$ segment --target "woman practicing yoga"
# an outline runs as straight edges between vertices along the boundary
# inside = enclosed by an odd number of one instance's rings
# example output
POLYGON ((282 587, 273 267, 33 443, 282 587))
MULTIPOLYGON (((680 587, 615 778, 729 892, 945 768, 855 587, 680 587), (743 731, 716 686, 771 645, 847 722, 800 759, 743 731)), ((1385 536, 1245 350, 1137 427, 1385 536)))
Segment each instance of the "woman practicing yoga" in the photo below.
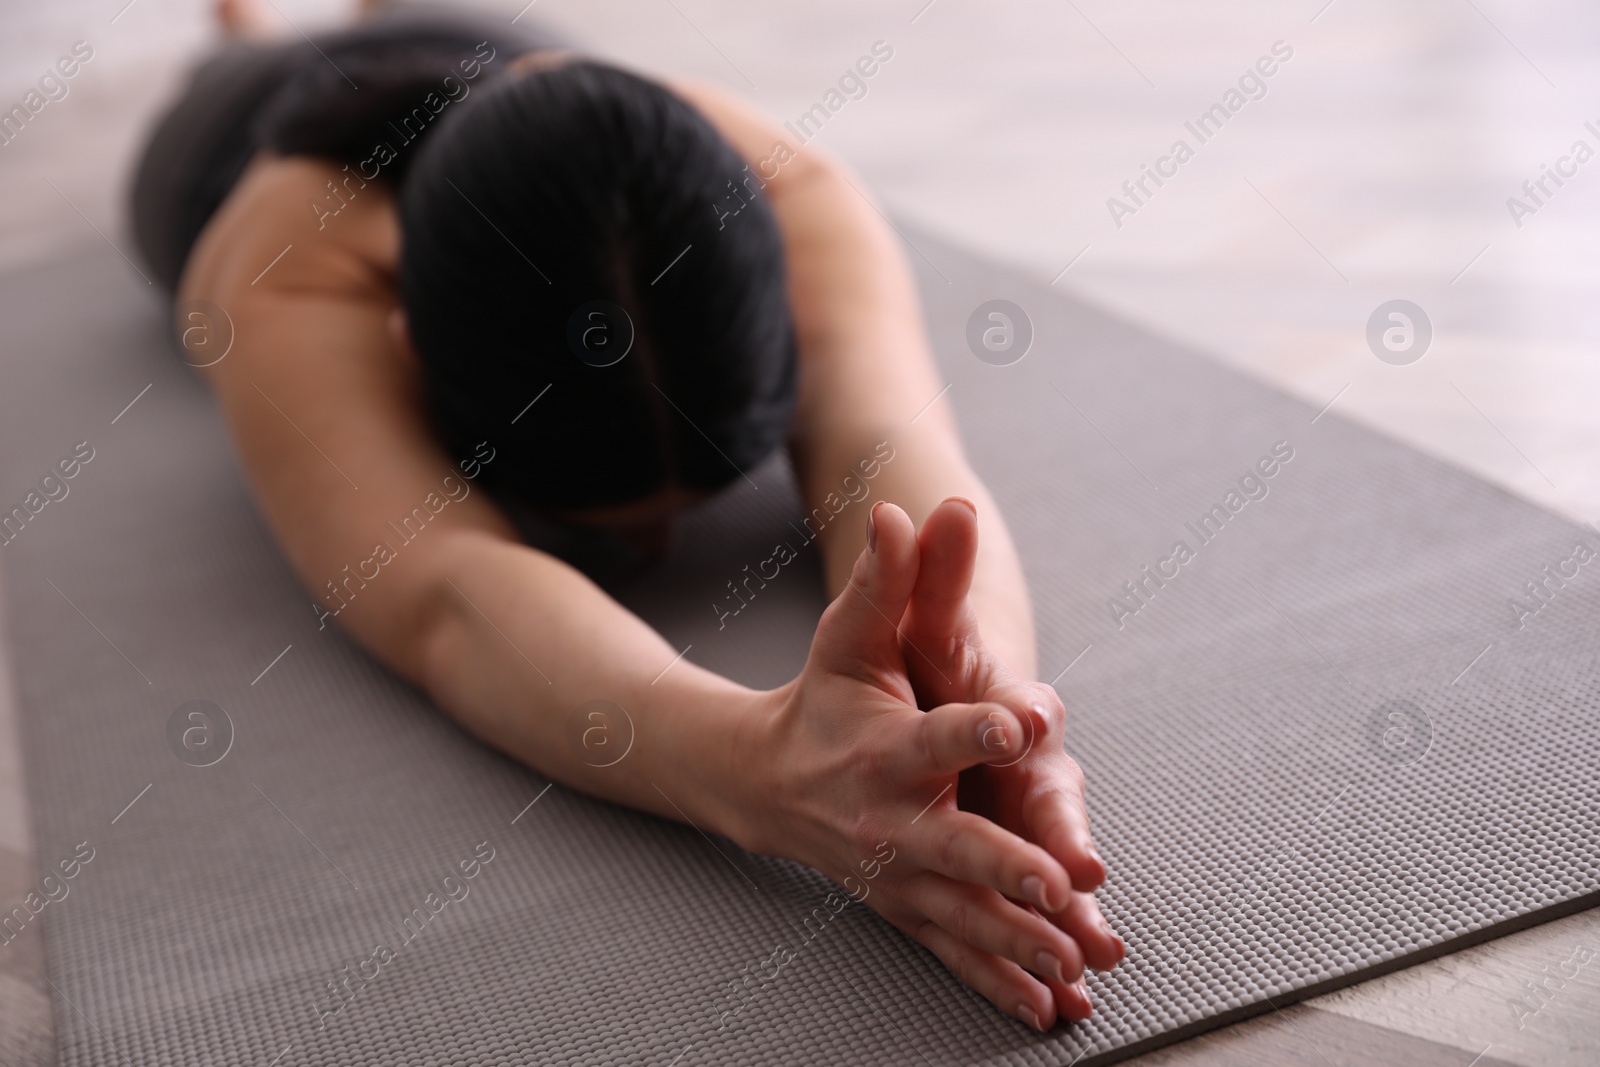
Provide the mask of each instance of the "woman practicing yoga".
POLYGON ((1031 611, 1021 568, 995 504, 965 460, 926 340, 912 277, 894 235, 845 169, 717 89, 653 80, 584 58, 503 22, 491 30, 462 15, 384 10, 352 29, 310 40, 264 41, 261 11, 235 0, 219 9, 235 40, 203 68, 155 132, 133 184, 134 225, 145 260, 174 294, 185 354, 214 388, 263 511, 319 609, 478 737, 570 787, 722 834, 750 851, 798 860, 850 888, 873 872, 868 904, 1002 1010, 1040 1030, 1090 1014, 1083 969, 1114 967, 1124 952, 1091 895, 1106 873, 1090 839, 1079 769, 1064 751, 1064 710, 1051 687, 1037 682, 1031 611), (663 554, 675 515, 744 476, 785 445, 809 510, 867 474, 878 503, 840 509, 818 536, 830 596, 802 673, 772 691, 754 691, 695 665, 559 555, 530 546, 531 530, 644 563, 663 554), (596 699, 626 708, 636 733, 627 759, 597 768, 569 738, 575 712, 596 699), (426 531, 393 552, 391 526, 427 502, 426 531))

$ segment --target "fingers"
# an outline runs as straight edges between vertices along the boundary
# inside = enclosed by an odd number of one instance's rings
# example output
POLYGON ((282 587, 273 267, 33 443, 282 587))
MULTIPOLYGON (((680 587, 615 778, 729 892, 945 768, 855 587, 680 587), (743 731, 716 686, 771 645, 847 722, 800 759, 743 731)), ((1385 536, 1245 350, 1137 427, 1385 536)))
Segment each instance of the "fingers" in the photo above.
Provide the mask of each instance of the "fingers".
POLYGON ((891 747, 899 757, 894 770, 908 778, 924 778, 950 775, 983 763, 1004 763, 1020 758, 1026 751, 1037 729, 1034 723, 1017 715, 1003 704, 985 702, 972 704, 952 703, 904 720, 908 736, 895 738, 891 747))
POLYGON ((1101 913, 1098 902, 1092 894, 1073 892, 1065 909, 1047 916, 1052 922, 1073 940, 1080 951, 1085 965, 1096 970, 1108 970, 1114 967, 1125 957, 1126 949, 1123 940, 1113 932, 1101 913))
POLYGON ((1092 840, 1086 808, 1079 783, 1070 779, 1034 797, 1024 810, 1029 835, 1062 863, 1068 871, 1075 889, 1087 893, 1105 882, 1106 867, 1092 840))
POLYGON ((1049 987, 1032 977, 1014 962, 965 943, 935 923, 927 922, 917 925, 913 922, 900 927, 931 951, 966 985, 972 988, 1002 1011, 1042 1033, 1053 1026, 1057 1017, 1057 997, 1049 987))
MULTIPOLYGON (((1065 712, 1053 689, 1042 684, 1016 685, 991 690, 991 699, 1008 707, 1031 733, 1026 754, 1038 753, 1047 758, 1031 769, 1034 776, 1042 779, 1040 787, 1031 790, 1021 810, 1028 836, 1047 850, 1067 868, 1075 889, 1089 893, 1105 881, 1106 867, 1093 842, 1084 796, 1084 780, 1080 767, 1060 750, 1065 712)), ((1009 756, 988 762, 1000 766, 1019 757, 1009 756)))
POLYGON ((857 673, 850 668, 860 664, 901 669, 897 627, 913 589, 918 568, 918 548, 914 527, 906 513, 895 505, 879 501, 869 514, 869 548, 858 557, 849 583, 823 614, 813 644, 825 668, 843 673, 857 673))
POLYGON ((963 638, 974 626, 968 596, 975 571, 978 543, 978 528, 975 506, 964 498, 950 497, 933 509, 925 521, 918 537, 922 565, 917 576, 911 607, 914 628, 919 633, 963 638))
POLYGON ((1045 979, 1064 984, 1078 981, 1084 972, 1081 950, 1066 933, 1033 910, 1016 905, 991 889, 954 882, 939 875, 925 873, 906 880, 896 888, 902 900, 959 940, 983 952, 1001 956, 1045 979))
MULTIPOLYGON (((959 883, 925 872, 895 886, 898 908, 908 908, 912 917, 892 917, 897 926, 934 952, 961 980, 1006 1012, 1040 1031, 1048 1030, 1057 1018, 1075 1022, 1087 1019, 1093 1011, 1084 976, 1084 960, 1079 946, 1031 906, 1016 904, 987 889, 959 883), (1040 1002, 1041 989, 1050 998, 1048 1009, 1040 1002)), ((1060 918, 1076 927, 1099 915, 1083 905, 1094 902, 1087 894, 1077 894, 1060 918)))
POLYGON ((1043 912, 1052 913, 1067 906, 1071 896, 1071 880, 1065 869, 1043 849, 1028 842, 982 816, 954 809, 948 803, 921 814, 904 838, 905 850, 914 865, 958 881, 991 888, 1006 896, 1038 905, 1043 912))
POLYGON ((1084 980, 1080 978, 1077 982, 1063 983, 1052 980, 1045 980, 1046 985, 1053 995, 1059 1016, 1070 1022, 1078 1022, 1089 1018, 1092 1013, 1092 1003, 1084 980))

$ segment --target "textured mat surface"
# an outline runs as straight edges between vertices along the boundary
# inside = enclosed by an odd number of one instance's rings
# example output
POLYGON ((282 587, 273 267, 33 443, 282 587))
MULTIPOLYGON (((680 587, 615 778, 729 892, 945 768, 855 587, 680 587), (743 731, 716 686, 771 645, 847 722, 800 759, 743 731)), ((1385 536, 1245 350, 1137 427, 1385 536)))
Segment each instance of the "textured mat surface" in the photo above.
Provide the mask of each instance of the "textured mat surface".
MULTIPOLYGON (((1110 877, 1102 904, 1130 945, 1124 966, 1091 980, 1099 1011, 1091 1022, 1041 1037, 1002 1017, 860 905, 817 920, 828 885, 817 875, 558 788, 473 742, 316 618, 250 502, 216 411, 166 346, 152 294, 103 246, 0 285, 0 504, 38 509, 1 551, 41 863, 61 870, 44 906, 64 1065, 233 1063, 1090 1064, 1593 903, 1600 893, 1600 562, 1600 537, 1392 442, 1297 403, 1183 350, 918 237, 932 328, 974 460, 1006 509, 1035 589, 1044 677, 1059 677, 1110 877), (1036 334, 1026 358, 1007 367, 978 360, 965 342, 969 314, 996 296, 1024 306, 1036 334), (203 768, 180 761, 170 740, 177 708, 211 700, 231 723, 197 721, 222 758, 203 768), (70 481, 40 483, 76 447, 83 455, 70 481), (782 942, 796 954, 774 977, 762 964, 782 942), (740 1002, 729 991, 760 969, 769 974, 740 1002)), ((782 681, 801 663, 821 597, 812 549, 719 631, 724 583, 771 554, 799 511, 777 462, 695 515, 672 566, 616 590, 699 662, 756 685, 782 681)))

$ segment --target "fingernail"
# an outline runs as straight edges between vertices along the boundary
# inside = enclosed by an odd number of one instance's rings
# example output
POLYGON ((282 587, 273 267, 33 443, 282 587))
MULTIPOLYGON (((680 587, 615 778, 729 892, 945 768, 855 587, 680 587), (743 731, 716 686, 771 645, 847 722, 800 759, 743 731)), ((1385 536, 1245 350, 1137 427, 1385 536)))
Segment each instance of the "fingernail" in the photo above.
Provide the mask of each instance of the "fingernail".
POLYGON ((1047 951, 1040 951, 1037 956, 1036 965, 1038 973, 1048 976, 1062 983, 1066 982, 1060 960, 1054 955, 1047 951))
POLYGON ((1080 983, 1071 987, 1074 993, 1082 1016, 1086 1018, 1093 1013, 1093 1006, 1085 986, 1080 983))
POLYGON ((1003 751, 1009 743, 1009 737, 1004 716, 997 712, 990 712, 978 725, 979 744, 986 750, 1003 751))
MULTIPOLYGON (((1032 741, 1042 743, 1050 736, 1052 728, 1052 716, 1049 710, 1041 704, 1030 704, 1029 710, 1033 718, 1031 728, 1033 732, 1032 741)), ((1065 744, 1064 739, 1050 743, 1050 747, 1057 751, 1064 751, 1065 744)))
POLYGON ((1018 1007, 1017 1012, 1018 1017, 1038 1032, 1043 1032, 1043 1027, 1037 1014, 1028 1004, 1023 1004, 1018 1007))
POLYGON ((961 504, 965 506, 976 516, 976 508, 972 501, 966 498, 957 496, 945 498, 949 501, 953 501, 961 504))
POLYGON ((876 538, 875 515, 878 504, 874 504, 873 508, 869 511, 867 527, 867 548, 870 553, 875 553, 877 537, 876 538))
POLYGON ((1045 883, 1041 878, 1035 875, 1028 875, 1021 881, 1021 888, 1025 897, 1037 905, 1045 912, 1054 912, 1047 896, 1045 883))

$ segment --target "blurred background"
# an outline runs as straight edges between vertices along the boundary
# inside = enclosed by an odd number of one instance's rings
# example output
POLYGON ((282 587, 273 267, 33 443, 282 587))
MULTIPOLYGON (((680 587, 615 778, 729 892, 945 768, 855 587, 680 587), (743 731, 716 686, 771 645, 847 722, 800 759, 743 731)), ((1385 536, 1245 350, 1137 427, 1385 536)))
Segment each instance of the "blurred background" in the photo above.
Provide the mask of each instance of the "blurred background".
MULTIPOLYGON (((476 0, 474 8, 551 25, 591 52, 638 68, 719 82, 783 121, 798 119, 880 40, 894 55, 824 127, 815 143, 847 161, 906 234, 933 233, 1175 339, 1321 407, 1366 424, 1579 521, 1600 521, 1600 300, 1600 157, 1575 167, 1574 142, 1600 153, 1600 7, 1563 0, 1528 6, 1505 0, 1277 0, 1135 0, 811 0, 788 4, 690 0, 476 0), (1381 305, 1402 298, 1422 308, 1433 328, 1427 352, 1404 366, 1381 361, 1368 344, 1368 320, 1381 305), (1279 45, 1265 96, 1248 101, 1203 145, 1187 128, 1279 45), (1196 154, 1134 202, 1124 188, 1183 138, 1196 154), (1563 184, 1524 190, 1565 157, 1563 184), (1111 196, 1136 209, 1113 217, 1111 196)), ((217 37, 210 0, 55 0, 9 4, 0 21, 0 114, 11 109, 78 40, 94 50, 69 88, 0 148, 0 270, 20 270, 102 239, 131 254, 123 200, 127 171, 150 122, 217 37)), ((1467 1061, 1486 1041, 1519 1044, 1528 1064, 1589 1055, 1551 1031, 1523 1037, 1487 1021, 1575 935, 1577 916, 1320 999, 1322 1007, 1458 1045, 1467 1061)), ((0 966, 0 1062, 26 1042, 44 1063, 52 1053, 46 1023, 20 1037, 21 1004, 48 1018, 41 959, 0 966)), ((0 851, 26 856, 28 836, 9 710, 0 705, 0 851)), ((352 0, 269 0, 285 37, 327 29, 353 17, 352 0)))
MULTIPOLYGON (((1599 305, 1591 296, 1600 277, 1600 160, 1588 162, 1536 206, 1521 187, 1584 141, 1600 152, 1600 70, 1600 9, 1568 0, 1523 6, 1504 0, 1426 0, 1401 6, 1368 0, 1221 0, 1203 5, 1166 0, 820 0, 776 5, 697 0, 475 0, 475 8, 553 25, 594 53, 641 68, 717 81, 781 118, 795 120, 881 39, 894 56, 826 126, 814 142, 851 163, 895 220, 942 235, 1267 380, 1312 403, 1366 423, 1583 522, 1600 518, 1599 305), (1402 367, 1379 362, 1366 344, 1367 317, 1392 298, 1413 301, 1428 314, 1435 335, 1423 359, 1402 367), (1213 139, 1202 145, 1185 129, 1279 41, 1294 53, 1213 139), (1107 203, 1182 137, 1197 153, 1130 215, 1114 220, 1107 203), (1538 210, 1515 220, 1506 201, 1515 195, 1538 210)), ((0 266, 24 263, 103 236, 127 251, 122 194, 127 169, 150 120, 215 38, 210 0, 60 0, 10 7, 0 39, 0 104, 9 109, 79 39, 95 50, 63 100, 52 102, 0 154, 0 266)), ((270 0, 283 34, 312 33, 351 18, 352 0, 270 0)))

